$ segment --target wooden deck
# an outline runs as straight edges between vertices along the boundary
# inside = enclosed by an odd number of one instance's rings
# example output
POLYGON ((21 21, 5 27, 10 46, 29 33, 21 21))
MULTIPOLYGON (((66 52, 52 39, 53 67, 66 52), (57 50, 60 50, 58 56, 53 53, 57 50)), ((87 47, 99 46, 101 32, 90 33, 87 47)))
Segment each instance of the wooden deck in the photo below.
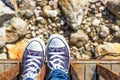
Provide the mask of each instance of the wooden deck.
MULTIPOLYGON (((120 68, 120 60, 71 60, 70 73, 69 71, 70 77, 70 79, 73 80, 120 80, 120 74, 119 76, 120 68)), ((0 60, 0 80, 21 80, 19 75, 20 73, 20 60, 0 60)), ((42 72, 40 72, 36 79, 37 80, 44 80, 45 72, 46 72, 45 70, 47 69, 45 64, 42 68, 42 72)))

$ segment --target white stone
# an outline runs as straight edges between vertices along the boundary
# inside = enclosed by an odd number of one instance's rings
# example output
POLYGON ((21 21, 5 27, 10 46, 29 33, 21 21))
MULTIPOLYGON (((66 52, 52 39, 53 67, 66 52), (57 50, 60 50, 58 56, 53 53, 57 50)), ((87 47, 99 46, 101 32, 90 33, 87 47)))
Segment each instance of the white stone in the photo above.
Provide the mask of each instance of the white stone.
POLYGON ((7 54, 5 53, 0 53, 0 59, 7 59, 7 54))
POLYGON ((99 26, 100 22, 100 20, 96 19, 94 19, 92 23, 93 26, 99 26))

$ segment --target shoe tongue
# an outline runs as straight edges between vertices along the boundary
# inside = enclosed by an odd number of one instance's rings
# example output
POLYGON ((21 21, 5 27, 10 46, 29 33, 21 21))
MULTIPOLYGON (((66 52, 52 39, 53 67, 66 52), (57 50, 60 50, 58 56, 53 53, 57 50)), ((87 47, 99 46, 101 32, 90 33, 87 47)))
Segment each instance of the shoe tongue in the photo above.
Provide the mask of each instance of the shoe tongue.
POLYGON ((59 39, 53 39, 50 44, 49 47, 56 47, 54 48, 64 47, 66 45, 59 39))

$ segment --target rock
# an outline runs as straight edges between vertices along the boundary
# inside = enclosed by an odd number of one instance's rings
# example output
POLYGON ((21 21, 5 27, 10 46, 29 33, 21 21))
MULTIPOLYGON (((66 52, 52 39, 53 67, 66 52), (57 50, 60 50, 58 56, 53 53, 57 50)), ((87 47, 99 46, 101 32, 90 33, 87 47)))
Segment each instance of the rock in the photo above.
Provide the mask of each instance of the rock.
POLYGON ((5 53, 0 53, 0 59, 7 59, 7 54, 5 53))
POLYGON ((34 11, 35 17, 39 17, 40 16, 40 12, 42 11, 35 9, 34 11))
POLYGON ((78 33, 72 33, 71 35, 70 42, 78 47, 80 47, 84 45, 89 39, 88 35, 87 34, 86 35, 84 31, 80 30, 78 31, 76 32, 78 33))
POLYGON ((120 5, 120 0, 101 0, 111 12, 115 15, 120 19, 120 8, 118 7, 120 7, 119 3, 120 5))
POLYGON ((28 9, 33 10, 36 8, 36 1, 32 0, 22 0, 22 7, 21 5, 20 10, 24 10, 28 9))
POLYGON ((37 0, 36 2, 36 6, 43 6, 47 5, 48 1, 49 0, 37 0))
POLYGON ((100 20, 96 19, 94 19, 92 23, 93 26, 99 26, 100 22, 100 20))
POLYGON ((116 23, 119 27, 120 25, 120 20, 116 20, 116 23))
POLYGON ((102 37, 107 37, 110 32, 108 27, 107 27, 103 25, 103 27, 101 24, 100 30, 100 34, 99 32, 101 38, 102 37))
POLYGON ((89 2, 94 3, 99 2, 97 1, 102 1, 100 0, 89 0, 89 2))
POLYGON ((33 38, 37 36, 36 35, 35 31, 32 31, 31 33, 33 38))
POLYGON ((74 30, 78 29, 78 28, 81 24, 83 17, 83 16, 87 14, 88 9, 87 5, 88 7, 88 0, 59 0, 59 4, 66 18, 67 22, 67 24, 73 28, 74 30))
POLYGON ((5 26, 1 26, 3 27, 0 27, 0 47, 1 49, 4 45, 5 47, 6 41, 6 37, 5 26))
POLYGON ((43 11, 47 17, 56 17, 58 15, 58 11, 57 10, 53 10, 52 7, 51 7, 47 5, 48 6, 44 6, 43 9, 43 11))
POLYGON ((9 43, 11 43, 17 40, 22 37, 27 33, 28 27, 26 22, 20 18, 13 18, 10 23, 7 27, 6 32, 6 37, 7 35, 6 39, 8 40, 5 40, 9 43))
POLYGON ((21 59, 22 57, 23 52, 26 45, 28 41, 28 39, 24 39, 14 44, 7 44, 6 47, 7 47, 9 56, 8 55, 9 59, 21 59))
POLYGON ((105 43, 105 44, 97 46, 96 49, 97 54, 101 55, 112 54, 120 54, 120 44, 118 43, 105 43))
POLYGON ((116 32, 120 30, 119 26, 117 25, 112 25, 111 29, 116 32))
POLYGON ((114 38, 115 38, 117 42, 120 42, 120 29, 118 32, 117 30, 114 34, 114 38))
POLYGON ((30 17, 31 19, 34 14, 32 10, 28 9, 26 10, 24 10, 23 14, 24 18, 30 19, 30 17))
POLYGON ((0 26, 5 22, 8 20, 9 20, 15 16, 16 16, 16 12, 12 10, 3 3, 2 0, 0 0, 0 26))
POLYGON ((105 56, 101 57, 103 58, 99 58, 103 60, 105 59, 109 60, 107 59, 111 59, 115 60, 116 58, 116 60, 120 59, 120 56, 109 55, 107 55, 105 56))

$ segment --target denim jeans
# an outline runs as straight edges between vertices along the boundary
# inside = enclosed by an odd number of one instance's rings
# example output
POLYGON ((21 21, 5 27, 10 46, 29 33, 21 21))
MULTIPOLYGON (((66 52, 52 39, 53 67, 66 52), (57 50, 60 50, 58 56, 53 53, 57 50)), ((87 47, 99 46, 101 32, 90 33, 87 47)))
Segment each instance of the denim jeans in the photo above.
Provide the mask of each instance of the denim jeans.
MULTIPOLYGON (((63 71, 59 69, 56 69, 51 72, 50 73, 48 77, 48 80, 70 80, 67 74, 63 71)), ((35 79, 28 78, 25 80, 33 80, 35 79)))
POLYGON ((50 73, 48 77, 48 80, 70 80, 67 74, 61 70, 60 69, 56 69, 51 72, 50 73))

